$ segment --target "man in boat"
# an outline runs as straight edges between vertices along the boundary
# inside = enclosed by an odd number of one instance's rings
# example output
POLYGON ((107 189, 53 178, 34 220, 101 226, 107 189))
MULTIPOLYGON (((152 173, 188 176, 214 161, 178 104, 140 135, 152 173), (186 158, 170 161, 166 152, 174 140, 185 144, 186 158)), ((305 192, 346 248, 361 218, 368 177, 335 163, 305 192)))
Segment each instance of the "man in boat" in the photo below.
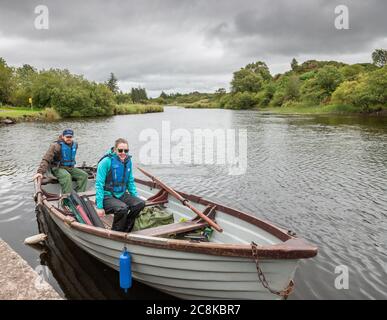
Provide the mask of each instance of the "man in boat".
POLYGON ((96 183, 96 203, 98 215, 102 216, 105 214, 114 214, 112 229, 117 231, 130 232, 133 227, 135 219, 145 206, 145 202, 138 197, 133 175, 131 157, 128 153, 129 149, 127 140, 120 138, 115 141, 114 147, 99 161, 97 168, 96 183))
POLYGON ((62 190, 62 193, 70 193, 73 187, 72 182, 73 178, 76 182, 76 186, 75 191, 80 192, 84 192, 87 186, 88 174, 83 170, 74 167, 76 163, 75 159, 78 145, 73 139, 74 133, 72 129, 65 129, 59 139, 50 145, 50 146, 43 158, 33 179, 41 178, 50 168, 52 173, 58 180, 62 190))

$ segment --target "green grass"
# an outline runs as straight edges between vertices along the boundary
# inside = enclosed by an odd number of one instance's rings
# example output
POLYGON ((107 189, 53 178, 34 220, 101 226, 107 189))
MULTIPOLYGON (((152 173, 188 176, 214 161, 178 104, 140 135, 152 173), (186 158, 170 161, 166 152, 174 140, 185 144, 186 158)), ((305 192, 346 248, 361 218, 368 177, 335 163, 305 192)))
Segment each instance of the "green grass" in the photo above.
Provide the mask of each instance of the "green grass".
MULTIPOLYGON (((279 114, 316 114, 314 115, 323 114, 354 114, 367 113, 356 107, 350 105, 346 105, 330 104, 332 105, 311 106, 299 105, 280 107, 272 107, 258 109, 261 111, 279 114)), ((374 110, 370 110, 371 113, 374 110)))
POLYGON ((159 112, 163 112, 164 110, 163 106, 152 104, 120 104, 115 107, 114 114, 118 115, 131 114, 139 114, 148 113, 159 112))
POLYGON ((207 100, 209 99, 204 99, 191 103, 177 103, 178 106, 182 106, 186 108, 219 108, 219 103, 212 101, 207 100))
POLYGON ((4 106, 0 108, 0 119, 10 119, 16 122, 25 121, 53 121, 61 119, 60 115, 52 108, 40 109, 35 109, 31 110, 30 108, 18 107, 14 107, 4 106))
POLYGON ((35 116, 39 116, 39 112, 42 112, 42 110, 32 110, 29 108, 10 107, 6 106, 2 106, 1 108, 0 106, 0 118, 4 118, 19 119, 27 117, 35 116))
MULTIPOLYGON (((4 106, 0 106, 0 119, 10 119, 16 122, 25 121, 55 121, 61 119, 60 115, 52 108, 40 109, 36 109, 32 110, 29 108, 16 107, 4 106)), ((116 106, 114 114, 118 115, 129 114, 137 114, 157 112, 163 112, 164 110, 162 106, 149 104, 150 105, 140 104, 121 104, 116 106)))

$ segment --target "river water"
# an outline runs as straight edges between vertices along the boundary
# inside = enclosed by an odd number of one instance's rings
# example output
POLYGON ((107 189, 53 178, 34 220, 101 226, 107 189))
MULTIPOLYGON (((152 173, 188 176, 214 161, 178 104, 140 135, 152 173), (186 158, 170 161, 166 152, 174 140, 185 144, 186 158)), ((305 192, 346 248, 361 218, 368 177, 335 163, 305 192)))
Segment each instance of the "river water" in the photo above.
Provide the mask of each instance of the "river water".
POLYGON ((0 236, 39 272, 66 298, 124 298, 150 298, 161 299, 169 297, 136 282, 129 295, 124 295, 118 287, 117 274, 77 248, 60 233, 51 222, 48 246, 41 251, 23 245, 24 238, 37 233, 38 229, 33 200, 33 184, 29 182, 50 142, 66 127, 74 128, 79 146, 78 163, 95 164, 117 137, 127 137, 134 163, 139 164, 140 152, 145 143, 140 137, 146 129, 155 129, 159 134, 160 143, 168 137, 162 136, 162 125, 168 125, 172 129, 185 129, 192 133, 194 129, 247 129, 247 167, 245 173, 231 176, 226 165, 212 164, 148 165, 147 169, 175 188, 227 204, 294 231, 300 236, 319 247, 319 256, 301 262, 295 277, 296 289, 290 299, 387 299, 387 118, 346 116, 286 116, 247 111, 185 109, 169 107, 162 113, 119 116, 108 118, 74 120, 51 123, 24 123, 0 127, 0 236), (346 283, 337 279, 348 269, 348 289, 335 286, 335 282, 346 283))

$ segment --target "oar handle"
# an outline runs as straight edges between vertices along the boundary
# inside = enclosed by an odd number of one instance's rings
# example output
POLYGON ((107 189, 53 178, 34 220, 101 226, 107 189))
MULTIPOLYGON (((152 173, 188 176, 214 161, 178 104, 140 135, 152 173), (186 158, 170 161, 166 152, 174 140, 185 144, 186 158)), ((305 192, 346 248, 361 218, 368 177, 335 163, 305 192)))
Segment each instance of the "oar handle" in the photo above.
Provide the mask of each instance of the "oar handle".
POLYGON ((212 220, 204 214, 198 210, 194 207, 189 204, 185 205, 188 207, 201 218, 207 222, 208 224, 219 232, 223 232, 223 229, 217 224, 212 220))

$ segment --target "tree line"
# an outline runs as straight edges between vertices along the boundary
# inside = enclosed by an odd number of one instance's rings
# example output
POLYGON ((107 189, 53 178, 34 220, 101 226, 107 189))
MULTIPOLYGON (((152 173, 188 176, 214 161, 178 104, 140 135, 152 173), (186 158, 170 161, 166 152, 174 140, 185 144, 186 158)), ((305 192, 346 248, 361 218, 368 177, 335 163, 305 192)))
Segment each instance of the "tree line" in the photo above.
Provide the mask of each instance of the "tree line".
POLYGON ((295 57, 290 64, 291 69, 283 74, 271 75, 266 64, 261 61, 249 64, 234 73, 228 94, 223 87, 211 94, 195 92, 188 94, 167 94, 162 92, 158 100, 171 104, 187 103, 192 105, 233 109, 245 109, 256 108, 297 106, 321 106, 330 104, 345 105, 354 107, 360 111, 368 111, 379 110, 387 106, 387 50, 377 49, 372 54, 373 63, 359 63, 351 65, 335 61, 325 61, 309 60, 299 64, 295 57))
POLYGON ((30 107, 30 98, 32 98, 32 104, 34 108, 53 108, 62 117, 106 116, 115 114, 117 104, 130 103, 147 103, 148 97, 144 88, 132 88, 131 93, 124 93, 119 90, 117 77, 111 72, 110 78, 104 83, 99 83, 85 79, 83 76, 70 73, 68 70, 55 69, 43 70, 38 70, 32 66, 27 64, 17 68, 9 66, 3 58, 0 58, 0 105, 5 105, 21 107, 30 107))

